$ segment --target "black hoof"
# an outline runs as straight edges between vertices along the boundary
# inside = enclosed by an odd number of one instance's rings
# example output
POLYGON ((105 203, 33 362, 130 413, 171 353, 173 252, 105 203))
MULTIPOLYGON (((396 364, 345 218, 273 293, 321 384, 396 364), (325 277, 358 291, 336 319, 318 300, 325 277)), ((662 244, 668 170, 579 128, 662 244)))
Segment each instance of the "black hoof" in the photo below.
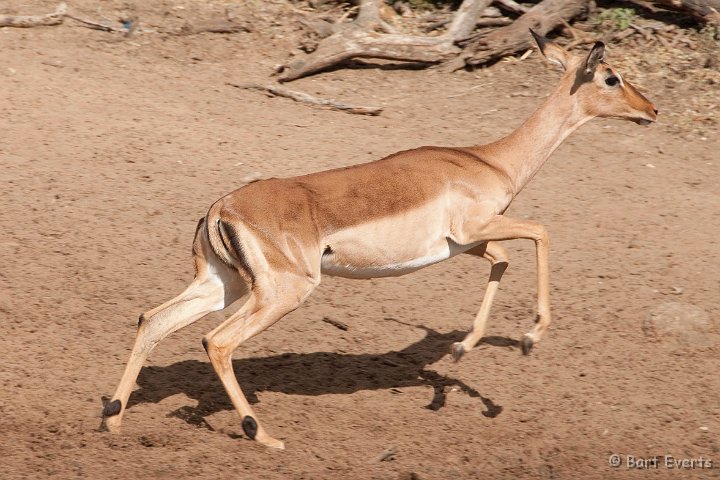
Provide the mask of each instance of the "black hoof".
POLYGON ((454 362, 458 362, 461 359, 465 352, 464 345, 463 347, 462 343, 457 342, 452 345, 451 351, 454 362))
POLYGON ((249 438, 254 440, 257 434, 258 426, 256 422, 253 417, 249 416, 245 416, 242 421, 242 428, 245 433, 249 438))
POLYGON ((119 414, 121 410, 122 406, 121 401, 116 399, 106 404, 103 410, 103 417, 111 417, 119 414))
POLYGON ((525 335, 521 341, 521 347, 523 355, 529 355, 529 354, 532 349, 533 345, 533 341, 530 337, 526 336, 525 335))

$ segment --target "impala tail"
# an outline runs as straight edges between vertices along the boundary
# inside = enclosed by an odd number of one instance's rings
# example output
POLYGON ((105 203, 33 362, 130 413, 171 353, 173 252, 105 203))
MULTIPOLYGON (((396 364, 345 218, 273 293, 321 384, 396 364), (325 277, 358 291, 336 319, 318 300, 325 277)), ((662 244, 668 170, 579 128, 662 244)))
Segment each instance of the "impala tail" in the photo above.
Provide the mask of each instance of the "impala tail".
MULTIPOLYGON (((250 269, 246 260, 245 253, 236 222, 229 221, 221 216, 222 207, 222 203, 218 202, 211 207, 205 219, 205 229, 207 233, 207 239, 212 250, 222 262, 231 267, 251 275, 250 269)), ((198 234, 196 234, 196 242, 201 241, 203 236, 201 229, 198 229, 198 234)))

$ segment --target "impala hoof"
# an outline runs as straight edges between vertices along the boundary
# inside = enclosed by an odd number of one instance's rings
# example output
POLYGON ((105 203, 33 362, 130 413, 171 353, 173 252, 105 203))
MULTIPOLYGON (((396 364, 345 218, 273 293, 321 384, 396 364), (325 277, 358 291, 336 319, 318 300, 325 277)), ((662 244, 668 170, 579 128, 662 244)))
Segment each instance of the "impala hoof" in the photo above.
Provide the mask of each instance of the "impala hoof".
POLYGON ((122 409, 122 405, 120 400, 116 399, 107 403, 104 407, 103 412, 103 417, 112 417, 118 415, 122 409))
POLYGON ((267 434, 263 428, 257 424, 256 420, 251 416, 245 416, 242 421, 242 426, 243 430, 248 437, 268 447, 284 450, 284 442, 276 439, 267 434))
POLYGON ((458 362, 462 357, 465 353, 465 349, 462 343, 458 342, 457 342, 452 345, 451 352, 454 362, 458 362))
POLYGON ((104 432, 108 432, 114 434, 120 433, 120 417, 115 416, 113 417, 103 417, 99 430, 99 431, 104 432))
POLYGON ((254 418, 250 416, 245 416, 242 420, 242 428, 247 437, 253 440, 256 438, 258 430, 258 425, 254 418))
POLYGON ((521 341, 521 347, 523 355, 529 355, 529 354, 532 349, 534 341, 529 337, 526 334, 521 341))

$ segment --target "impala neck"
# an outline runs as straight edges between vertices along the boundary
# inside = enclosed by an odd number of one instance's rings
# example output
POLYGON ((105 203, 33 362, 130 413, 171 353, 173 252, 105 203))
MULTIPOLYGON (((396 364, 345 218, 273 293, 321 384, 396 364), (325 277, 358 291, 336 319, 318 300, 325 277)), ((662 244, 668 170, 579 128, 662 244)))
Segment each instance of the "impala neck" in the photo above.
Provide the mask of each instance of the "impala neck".
POLYGON ((502 139, 482 147, 483 151, 491 156, 494 164, 503 169, 513 181, 514 193, 519 193, 522 189, 534 176, 553 152, 575 130, 593 117, 584 113, 578 103, 579 91, 570 96, 570 87, 567 81, 563 81, 560 85, 532 115, 517 129, 502 139))

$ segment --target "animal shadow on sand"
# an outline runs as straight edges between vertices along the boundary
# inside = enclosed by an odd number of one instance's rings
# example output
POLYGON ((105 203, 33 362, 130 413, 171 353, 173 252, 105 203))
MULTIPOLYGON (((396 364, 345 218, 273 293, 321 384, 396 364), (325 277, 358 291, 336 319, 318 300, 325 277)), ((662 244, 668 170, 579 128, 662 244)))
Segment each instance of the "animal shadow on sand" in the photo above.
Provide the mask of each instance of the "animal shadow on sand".
MULTIPOLYGON (((434 396, 425 408, 437 411, 445 405, 447 392, 454 388, 480 400, 485 407, 484 416, 494 418, 504 409, 462 381, 442 375, 426 368, 446 355, 450 344, 463 338, 464 332, 456 331, 442 333, 420 326, 426 333, 425 337, 399 351, 391 351, 381 354, 344 354, 331 352, 287 353, 266 357, 232 360, 238 380, 250 403, 259 403, 257 393, 267 391, 296 395, 350 394, 362 390, 392 389, 428 385, 433 386, 434 396)), ((182 407, 169 414, 191 424, 212 429, 204 418, 217 412, 234 409, 210 363, 193 360, 185 360, 165 367, 149 366, 144 368, 138 378, 139 389, 133 392, 128 407, 142 403, 156 403, 175 394, 182 393, 197 401, 199 405, 182 407)), ((482 342, 493 346, 517 348, 518 342, 505 337, 485 337, 482 342)))

